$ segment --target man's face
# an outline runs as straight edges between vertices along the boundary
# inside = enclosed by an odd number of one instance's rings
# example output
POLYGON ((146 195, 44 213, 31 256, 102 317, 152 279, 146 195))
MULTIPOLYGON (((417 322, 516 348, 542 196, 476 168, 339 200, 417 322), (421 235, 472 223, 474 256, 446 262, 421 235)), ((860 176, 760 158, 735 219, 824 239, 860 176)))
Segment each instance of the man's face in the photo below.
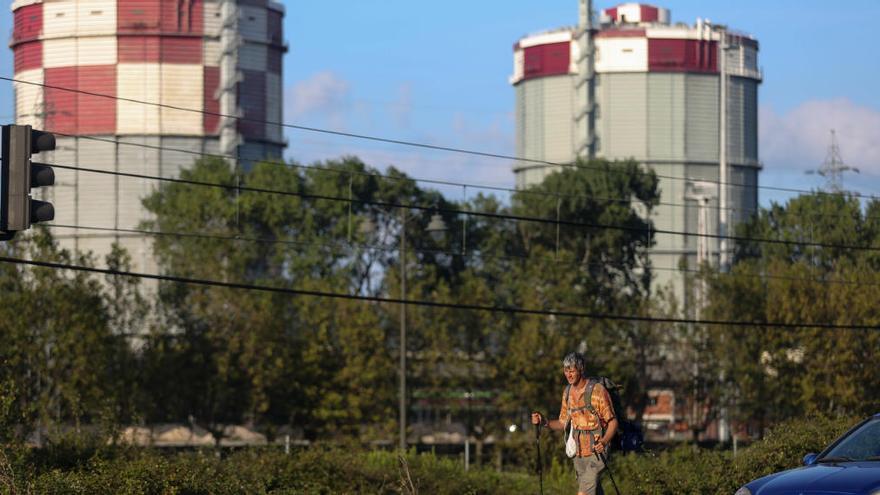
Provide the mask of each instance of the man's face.
POLYGON ((575 384, 580 378, 580 374, 576 367, 570 366, 566 366, 563 370, 565 376, 569 384, 575 384))

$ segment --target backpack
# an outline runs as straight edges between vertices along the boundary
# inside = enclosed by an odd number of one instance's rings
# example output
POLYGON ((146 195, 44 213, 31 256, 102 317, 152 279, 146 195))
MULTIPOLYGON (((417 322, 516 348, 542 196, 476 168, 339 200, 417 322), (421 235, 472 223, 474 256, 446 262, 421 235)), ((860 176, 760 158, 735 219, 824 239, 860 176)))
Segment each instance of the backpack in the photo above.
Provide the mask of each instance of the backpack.
MULTIPOLYGON (((601 426, 602 434, 604 434, 604 425, 593 407, 591 403, 592 392, 595 384, 599 383, 608 391, 615 417, 618 421, 618 427, 613 444, 623 452, 637 451, 642 449, 644 441, 644 436, 640 426, 635 422, 627 419, 620 414, 626 410, 622 405, 620 394, 621 387, 617 385, 610 379, 606 377, 587 377, 588 382, 584 394, 584 401, 586 405, 583 409, 588 411, 598 419, 601 426)), ((567 385, 565 392, 566 404, 569 403, 571 385, 567 385)), ((571 422, 569 418, 566 430, 571 422)), ((574 410, 570 409, 569 417, 574 410)))

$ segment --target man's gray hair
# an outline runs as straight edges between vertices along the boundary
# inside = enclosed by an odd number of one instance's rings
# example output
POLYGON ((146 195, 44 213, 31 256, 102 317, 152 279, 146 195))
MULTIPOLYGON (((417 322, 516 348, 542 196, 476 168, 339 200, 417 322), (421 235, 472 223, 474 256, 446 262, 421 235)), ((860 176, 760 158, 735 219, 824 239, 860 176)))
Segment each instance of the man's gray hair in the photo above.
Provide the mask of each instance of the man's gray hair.
POLYGON ((570 352, 564 357, 563 362, 563 367, 574 367, 583 376, 585 373, 586 365, 586 361, 584 355, 578 352, 570 352))

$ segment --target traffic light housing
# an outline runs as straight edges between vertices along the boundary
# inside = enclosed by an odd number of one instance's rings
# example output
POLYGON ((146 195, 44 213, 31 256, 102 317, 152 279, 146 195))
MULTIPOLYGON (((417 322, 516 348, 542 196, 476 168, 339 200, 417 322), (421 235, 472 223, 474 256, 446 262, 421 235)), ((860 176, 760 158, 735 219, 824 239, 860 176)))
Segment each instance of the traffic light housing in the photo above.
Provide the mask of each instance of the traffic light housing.
POLYGON ((31 154, 55 150, 55 137, 51 133, 33 129, 28 125, 3 125, 2 129, 0 149, 2 156, 0 160, 0 222, 0 240, 11 239, 15 232, 29 229, 33 223, 54 220, 54 208, 51 203, 32 199, 30 193, 31 188, 53 185, 55 180, 53 168, 43 164, 31 162, 31 154))

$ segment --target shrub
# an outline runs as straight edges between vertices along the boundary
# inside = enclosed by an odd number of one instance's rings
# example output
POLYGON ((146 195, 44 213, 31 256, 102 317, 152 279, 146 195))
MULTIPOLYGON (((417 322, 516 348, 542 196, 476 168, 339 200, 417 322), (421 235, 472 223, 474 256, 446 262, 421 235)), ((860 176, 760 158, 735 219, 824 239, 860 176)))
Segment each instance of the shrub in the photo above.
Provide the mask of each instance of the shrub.
POLYGON ((210 494, 267 493, 276 494, 313 493, 390 493, 485 494, 504 492, 522 493, 533 490, 535 481, 528 475, 517 473, 499 473, 491 470, 475 469, 465 474, 456 460, 428 455, 409 454, 402 464, 393 452, 348 452, 337 449, 316 448, 287 456, 274 450, 252 450, 237 452, 221 460, 211 452, 182 453, 164 456, 157 452, 146 450, 136 456, 124 456, 114 459, 95 458, 87 464, 71 470, 52 469, 36 474, 21 490, 50 494, 90 494, 111 493, 139 495, 175 493, 180 494, 210 494))
MULTIPOLYGON (((221 457, 213 450, 167 453, 149 449, 96 447, 91 445, 56 446, 42 450, 6 449, 0 459, 0 493, 89 494, 235 494, 364 493, 389 494, 402 493, 461 494, 536 493, 538 480, 534 469, 534 442, 516 446, 514 456, 526 462, 518 471, 499 472, 493 469, 477 468, 464 472, 460 459, 410 452, 403 461, 393 452, 319 446, 286 455, 272 448, 242 450, 221 457)), ((770 473, 798 466, 804 454, 818 451, 856 422, 852 419, 811 418, 782 423, 771 430, 765 438, 740 451, 735 458, 730 450, 698 449, 685 445, 658 454, 614 455, 609 467, 622 492, 652 495, 680 493, 732 493, 741 484, 770 473)), ((546 495, 569 494, 575 490, 575 480, 570 462, 560 452, 558 438, 549 435, 541 445, 545 452, 544 485, 546 495)), ((606 493, 614 493, 608 475, 602 478, 606 493)))
MULTIPOLYGON (((765 438, 740 451, 735 458, 730 450, 694 449, 690 446, 683 445, 671 451, 654 456, 649 454, 618 456, 612 460, 611 467, 622 491, 629 493, 658 494, 687 493, 733 493, 740 485, 772 473, 797 467, 806 453, 820 451, 858 421, 852 418, 815 417, 806 420, 800 419, 783 422, 771 429, 765 438)), ((604 485, 610 489, 610 482, 606 477, 604 485)))

